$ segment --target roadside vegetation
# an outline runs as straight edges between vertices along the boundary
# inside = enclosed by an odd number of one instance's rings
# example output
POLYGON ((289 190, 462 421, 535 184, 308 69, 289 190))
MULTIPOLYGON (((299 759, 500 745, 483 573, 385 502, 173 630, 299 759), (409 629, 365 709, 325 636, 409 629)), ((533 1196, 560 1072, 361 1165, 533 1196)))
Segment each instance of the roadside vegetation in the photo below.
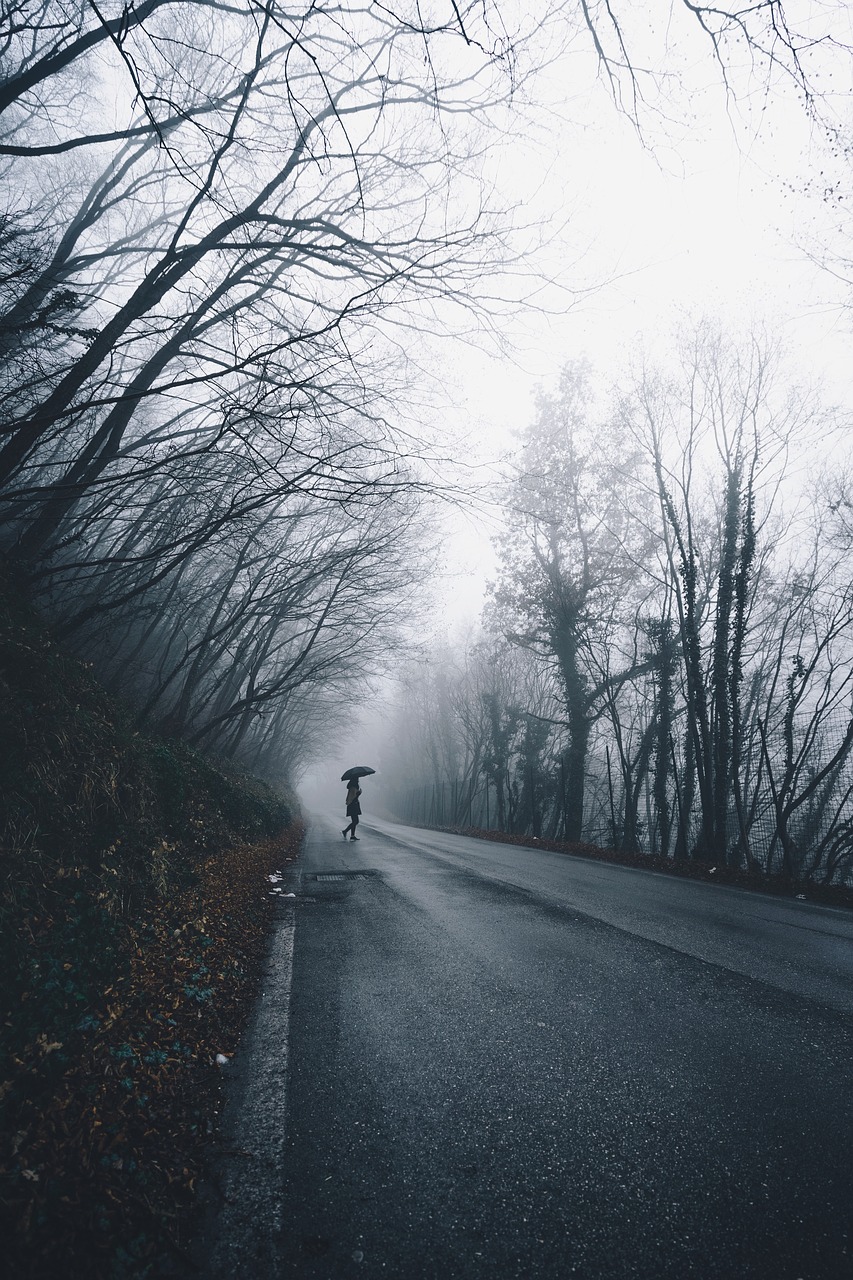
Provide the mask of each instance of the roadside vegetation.
POLYGON ((736 338, 706 321, 673 341, 670 360, 656 367, 648 360, 613 384, 584 363, 567 363, 553 391, 543 393, 503 481, 495 579, 477 636, 462 644, 447 643, 414 669, 401 695, 395 777, 389 780, 399 816, 412 821, 494 829, 507 835, 589 844, 666 865, 694 863, 758 883, 771 877, 789 885, 845 886, 853 883, 853 554, 851 460, 845 441, 849 415, 822 403, 817 390, 796 379, 777 344, 762 334, 736 338))
POLYGON ((217 1053, 226 1058, 238 1047, 267 943, 274 902, 267 877, 297 854, 300 832, 293 799, 207 759, 179 742, 139 734, 130 709, 106 695, 84 663, 68 654, 5 581, 0 597, 0 771, 0 988, 3 994, 0 1034, 0 1205, 5 1265, 19 1277, 159 1275, 179 1257, 221 1101, 217 1053))

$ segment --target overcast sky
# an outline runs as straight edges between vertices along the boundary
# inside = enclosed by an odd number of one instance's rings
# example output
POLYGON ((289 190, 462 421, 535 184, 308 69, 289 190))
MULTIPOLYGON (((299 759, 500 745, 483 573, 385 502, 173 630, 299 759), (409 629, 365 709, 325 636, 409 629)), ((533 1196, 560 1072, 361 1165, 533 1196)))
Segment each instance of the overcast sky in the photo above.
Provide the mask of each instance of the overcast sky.
MULTIPOLYGON (((845 204, 821 199, 821 172, 837 177, 823 128, 811 121, 789 85, 780 82, 772 93, 729 97, 703 43, 685 27, 668 63, 679 70, 678 86, 657 104, 664 116, 646 115, 642 140, 630 119, 614 110, 591 56, 569 53, 538 82, 540 116, 502 149, 495 179, 510 198, 519 198, 547 227, 564 223, 536 266, 565 286, 591 289, 570 305, 569 293, 558 290, 544 299, 549 313, 512 321, 515 357, 480 355, 461 345, 441 355, 461 417, 489 455, 511 448, 513 432, 529 420, 536 388, 553 380, 563 360, 586 354, 601 370, 616 373, 641 343, 664 359, 672 332, 690 316, 717 316, 737 330, 764 323, 786 343, 793 376, 820 378, 830 399, 853 404, 849 383, 851 320, 847 307, 853 291, 814 260, 826 248, 840 251, 845 233, 845 204)), ((448 578, 442 591, 452 620, 476 616, 491 563, 487 532, 463 522, 447 556, 448 578)), ((839 123, 850 117, 846 91, 825 103, 829 118, 839 123)), ((838 38, 850 39, 851 9, 838 6, 838 38)), ((844 74, 826 58, 826 76, 844 74)))

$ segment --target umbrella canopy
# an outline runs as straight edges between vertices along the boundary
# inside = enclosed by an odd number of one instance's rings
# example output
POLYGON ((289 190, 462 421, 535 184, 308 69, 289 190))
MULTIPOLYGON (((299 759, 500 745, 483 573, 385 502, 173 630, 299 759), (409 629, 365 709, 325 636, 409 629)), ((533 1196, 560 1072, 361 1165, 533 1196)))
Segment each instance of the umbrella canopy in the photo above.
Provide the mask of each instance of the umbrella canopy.
POLYGON ((366 766, 354 766, 344 772, 341 776, 341 781, 355 779, 374 774, 375 770, 366 766))

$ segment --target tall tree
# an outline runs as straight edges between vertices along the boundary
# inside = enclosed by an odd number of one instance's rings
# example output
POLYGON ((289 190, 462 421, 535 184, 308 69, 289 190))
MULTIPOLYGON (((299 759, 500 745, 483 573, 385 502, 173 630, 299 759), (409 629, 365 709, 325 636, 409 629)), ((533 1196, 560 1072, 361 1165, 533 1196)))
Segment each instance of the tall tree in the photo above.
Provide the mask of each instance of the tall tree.
POLYGON ((534 420, 522 437, 517 468, 506 493, 507 529, 499 540, 499 574, 493 597, 512 641, 529 649, 554 673, 569 736, 566 752, 566 831, 569 839, 580 840, 583 824, 587 757, 593 714, 603 691, 594 657, 595 650, 605 644, 636 575, 634 566, 644 534, 635 509, 644 500, 637 484, 637 452, 595 405, 590 369, 580 362, 563 367, 556 394, 540 396, 534 420))

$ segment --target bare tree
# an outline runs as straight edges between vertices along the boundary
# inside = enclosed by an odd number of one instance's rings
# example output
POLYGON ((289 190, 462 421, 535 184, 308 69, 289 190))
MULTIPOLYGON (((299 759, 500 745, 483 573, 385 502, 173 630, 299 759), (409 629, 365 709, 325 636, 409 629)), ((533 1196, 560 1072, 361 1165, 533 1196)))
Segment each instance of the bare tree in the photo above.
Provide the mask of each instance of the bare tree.
POLYGON ((143 719, 232 754, 257 738, 256 719, 293 700, 299 685, 335 685, 359 644, 375 654, 392 627, 391 585, 401 601, 416 567, 404 554, 418 492, 436 483, 418 464, 398 407, 409 387, 400 324, 475 306, 484 274, 507 254, 510 225, 493 207, 479 173, 490 112, 519 90, 522 47, 490 5, 454 4, 435 17, 374 6, 237 7, 201 0, 151 0, 132 11, 81 7, 56 14, 26 1, 9 9, 0 145, 22 194, 0 231, 4 270, 0 335, 5 354, 0 445, 0 536, 78 646, 103 656, 107 677, 130 659, 143 719), (100 641, 105 616, 119 641, 108 655, 100 641), (118 126, 104 130, 101 106, 111 102, 118 126))
MULTIPOLYGON (((337 0, 233 6, 218 0, 168 0, 52 7, 39 0, 9 0, 0 10, 0 162, 8 193, 0 233, 0 543, 75 643, 99 656, 106 677, 136 690, 142 723, 168 727, 216 750, 258 760, 271 751, 287 707, 300 716, 300 688, 334 690, 357 646, 387 643, 415 569, 390 570, 392 540, 407 546, 419 494, 437 486, 428 442, 405 411, 411 331, 448 330, 473 312, 486 323, 493 300, 487 280, 513 261, 517 210, 499 208, 484 175, 503 112, 522 101, 528 72, 584 32, 618 101, 639 120, 646 77, 632 51, 643 47, 627 7, 550 2, 530 17, 489 0, 341 6, 337 0)), ((516 614, 515 634, 543 658, 524 714, 469 701, 455 772, 477 779, 510 723, 515 764, 526 759, 529 779, 507 766, 506 804, 535 826, 556 802, 540 779, 563 732, 567 831, 581 832, 589 742, 605 699, 631 679, 632 666, 614 669, 605 651, 610 638, 624 637, 626 602, 612 608, 641 552, 623 508, 626 480, 584 434, 582 395, 568 375, 559 397, 543 404, 517 490, 516 533, 507 536, 501 601, 516 614), (561 415, 575 416, 577 431, 548 443, 561 415)), ((753 473, 736 446, 730 457, 729 517, 718 597, 716 659, 702 697, 693 660, 690 723, 699 785, 739 772, 742 669, 752 568, 748 513, 753 473), (696 727, 707 703, 721 727, 710 746, 696 727)), ((739 36, 772 74, 782 71, 808 89, 808 52, 779 3, 721 10, 687 3, 684 16, 700 25, 727 76, 730 38, 739 36)), ((666 790, 661 702, 654 715, 658 788, 666 790)), ((698 636, 701 624, 686 586, 679 597, 698 636)), ((721 788, 710 808, 717 835, 724 820, 721 788)), ((661 646, 636 661, 664 672, 661 646)))
POLYGON ((741 350, 723 341, 720 333, 703 324, 683 345, 681 378, 665 383, 644 376, 629 414, 649 450, 659 502, 666 575, 672 591, 682 651, 686 698, 685 774, 681 800, 683 821, 687 821, 694 804, 694 779, 700 802, 701 824, 696 854, 711 861, 726 855, 733 798, 741 833, 740 855, 732 845, 732 858, 748 855, 741 785, 744 730, 741 697, 750 614, 754 599, 760 556, 757 540, 776 503, 790 441, 815 424, 812 405, 794 390, 777 397, 771 386, 776 354, 758 339, 741 350))
POLYGON ((502 829, 597 839, 631 851, 725 863, 799 880, 849 879, 853 862, 853 634, 848 507, 843 466, 802 497, 793 481, 821 456, 831 421, 814 394, 788 382, 775 345, 757 337, 737 344, 706 323, 682 341, 667 375, 645 368, 607 404, 603 395, 595 406, 591 373, 571 366, 556 397, 544 400, 525 440, 524 459, 506 489, 508 533, 500 540, 500 577, 485 616, 487 666, 455 668, 453 704, 473 709, 485 777, 496 798, 492 824, 502 829), (579 741, 583 752, 583 780, 573 785, 579 741))
POLYGON ((625 602, 644 532, 631 510, 643 498, 636 481, 636 454, 626 436, 596 413, 590 372, 583 364, 564 367, 556 396, 540 398, 536 419, 524 437, 518 471, 508 493, 508 529, 499 541, 500 573, 494 599, 511 639, 533 651, 555 673, 569 737, 566 759, 566 829, 570 839, 579 839, 582 833, 588 744, 595 707, 610 677, 601 680, 595 650, 605 647, 620 606, 625 602))

